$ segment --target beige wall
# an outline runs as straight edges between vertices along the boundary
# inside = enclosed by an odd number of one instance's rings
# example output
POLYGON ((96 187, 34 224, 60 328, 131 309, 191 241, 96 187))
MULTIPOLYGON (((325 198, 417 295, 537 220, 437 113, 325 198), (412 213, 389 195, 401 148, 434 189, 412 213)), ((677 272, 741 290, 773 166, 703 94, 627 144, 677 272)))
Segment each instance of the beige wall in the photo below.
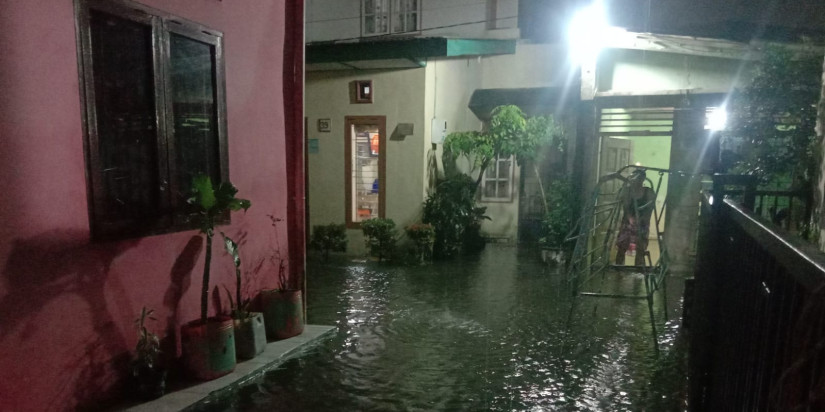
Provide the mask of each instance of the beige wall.
MULTIPOLYGON (((309 226, 345 222, 345 160, 344 147, 345 139, 344 116, 386 116, 387 133, 391 136, 398 123, 413 123, 415 133, 400 140, 387 139, 386 156, 386 193, 385 216, 394 220, 401 233, 404 226, 419 221, 423 199, 424 173, 421 159, 425 158, 424 85, 425 69, 411 69, 390 71, 328 72, 307 72, 305 95, 305 114, 308 119, 308 139, 318 139, 318 153, 308 153, 309 226), (351 104, 349 90, 350 81, 372 79, 374 91, 373 104, 351 104), (321 118, 330 119, 331 131, 327 133, 318 132, 317 121, 321 118)), ((348 254, 364 254, 365 248, 360 230, 348 230, 349 239, 348 254)))
MULTIPOLYGON (((471 96, 476 89, 485 88, 485 83, 496 83, 496 81, 488 80, 487 76, 494 76, 501 87, 509 87, 507 80, 516 80, 518 76, 507 76, 499 79, 500 73, 490 69, 491 65, 497 69, 505 62, 499 56, 479 58, 449 59, 429 62, 427 68, 427 98, 425 116, 429 119, 435 117, 442 121, 447 121, 447 134, 458 131, 481 131, 482 123, 468 107, 471 96)), ((483 206, 487 206, 487 214, 492 220, 485 220, 482 225, 482 233, 486 236, 516 239, 518 223, 518 196, 516 191, 511 202, 478 202, 483 206)), ((437 145, 436 156, 440 173, 444 173, 441 161, 441 145, 437 145)), ((517 168, 514 172, 513 190, 517 191, 519 172, 517 168)), ((522 56, 507 55, 507 58, 515 61, 522 56)), ((466 165, 461 169, 468 171, 466 165)), ((427 137, 431 136, 428 129, 427 137)), ((473 176, 478 176, 476 171, 473 176)))
MULTIPOLYGON (((428 62, 426 79, 427 83, 425 118, 430 119, 434 117, 447 122, 448 132, 481 130, 482 123, 468 107, 471 96, 476 89, 555 87, 562 86, 568 78, 569 70, 566 59, 566 50, 559 45, 518 42, 515 55, 503 55, 455 59, 447 59, 428 62)), ((482 231, 485 236, 510 238, 511 242, 517 240, 519 202, 518 193, 520 171, 517 165, 514 171, 513 191, 513 202, 480 202, 482 206, 487 206, 487 213, 492 219, 483 222, 482 231)), ((440 170, 444 171, 441 164, 441 148, 439 144, 436 155, 440 170)), ((427 137, 430 137, 430 122, 427 121, 427 137)))
POLYGON ((524 42, 517 43, 516 54, 512 55, 502 55, 486 57, 482 61, 482 82, 479 88, 519 88, 552 87, 563 86, 568 78, 569 71, 566 48, 556 44, 532 44, 524 42))
POLYGON ((609 50, 601 55, 598 70, 598 92, 631 92, 637 95, 653 92, 669 90, 693 90, 697 92, 724 92, 730 90, 743 81, 748 71, 746 62, 738 60, 711 57, 682 55, 671 53, 631 50, 609 50))

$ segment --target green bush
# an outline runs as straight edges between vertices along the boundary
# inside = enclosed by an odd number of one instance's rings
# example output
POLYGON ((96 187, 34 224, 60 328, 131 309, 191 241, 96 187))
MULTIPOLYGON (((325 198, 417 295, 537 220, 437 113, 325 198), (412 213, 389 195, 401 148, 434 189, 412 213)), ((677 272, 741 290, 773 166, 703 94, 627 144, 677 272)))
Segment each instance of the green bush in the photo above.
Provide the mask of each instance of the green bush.
POLYGON ((476 207, 475 198, 476 184, 471 177, 463 174, 456 174, 440 181, 437 185, 435 191, 428 196, 423 207, 423 222, 433 225, 435 231, 434 254, 435 258, 444 258, 454 256, 468 239, 477 244, 478 232, 482 219, 490 219, 485 215, 486 207, 476 207))
POLYGON ((540 243, 545 246, 559 248, 563 245, 567 235, 572 227, 575 211, 573 187, 571 183, 568 179, 557 179, 550 184, 546 195, 548 210, 542 222, 540 237, 540 243))
POLYGON ((371 256, 376 256, 381 261, 392 255, 395 249, 396 235, 395 223, 392 219, 377 218, 374 218, 361 222, 361 227, 371 256))
POLYGON ((418 263, 424 263, 432 259, 433 250, 433 246, 435 242, 435 229, 431 224, 418 223, 405 227, 405 229, 407 236, 413 243, 415 257, 418 263))
POLYGON ((310 248, 324 252, 324 259, 328 259, 330 251, 346 252, 347 242, 346 228, 344 224, 329 224, 327 225, 315 225, 313 228, 310 243, 310 248))

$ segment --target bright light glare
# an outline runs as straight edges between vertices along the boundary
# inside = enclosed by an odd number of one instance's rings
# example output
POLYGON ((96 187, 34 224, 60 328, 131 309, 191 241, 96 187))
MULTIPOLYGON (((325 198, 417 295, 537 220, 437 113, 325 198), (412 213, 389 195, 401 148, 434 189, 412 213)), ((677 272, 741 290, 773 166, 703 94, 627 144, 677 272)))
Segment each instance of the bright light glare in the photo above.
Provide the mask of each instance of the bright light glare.
POLYGON ((594 61, 603 47, 609 33, 610 28, 607 20, 606 11, 601 0, 593 0, 595 1, 585 8, 578 11, 573 17, 568 28, 568 41, 570 48, 570 53, 574 64, 580 64, 587 61, 594 61))
POLYGON ((717 107, 719 108, 714 108, 709 111, 706 116, 706 124, 705 128, 712 131, 720 131, 726 129, 727 119, 727 113, 725 107, 717 107))

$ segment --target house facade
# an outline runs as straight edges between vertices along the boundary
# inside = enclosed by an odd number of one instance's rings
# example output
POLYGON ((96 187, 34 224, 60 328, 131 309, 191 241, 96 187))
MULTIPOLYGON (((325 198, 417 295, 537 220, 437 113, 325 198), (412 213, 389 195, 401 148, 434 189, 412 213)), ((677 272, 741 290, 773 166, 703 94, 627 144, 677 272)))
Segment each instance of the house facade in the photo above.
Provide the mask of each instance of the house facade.
MULTIPOLYGON (((673 177, 666 175, 658 204, 668 203, 665 231, 674 260, 687 264, 692 254, 700 179, 688 176, 712 170, 715 142, 706 126, 709 110, 724 105, 725 95, 745 79, 756 47, 733 41, 640 33, 619 29, 608 40, 598 59, 574 65, 568 44, 559 42, 538 42, 517 37, 519 27, 461 31, 462 27, 478 27, 456 15, 456 21, 437 23, 452 31, 435 36, 423 28, 436 26, 425 19, 428 2, 410 2, 419 6, 418 31, 374 36, 364 27, 368 2, 351 2, 345 11, 342 4, 316 0, 308 4, 306 103, 309 177, 309 224, 349 223, 350 253, 363 253, 363 243, 356 223, 358 210, 371 217, 359 204, 348 179, 357 179, 350 165, 358 163, 357 153, 345 150, 352 137, 346 119, 361 116, 382 118, 385 123, 385 164, 379 189, 385 191, 377 216, 390 217, 401 227, 421 219, 421 206, 437 173, 442 170, 440 137, 453 131, 481 130, 493 107, 504 104, 517 104, 529 115, 552 114, 563 127, 569 144, 563 163, 578 185, 581 200, 587 199, 605 170, 607 152, 617 145, 629 150, 621 162, 686 172, 673 177), (328 10, 336 6, 338 15, 352 17, 351 27, 338 35, 309 10, 328 10), (371 101, 357 101, 358 84, 370 84, 371 101), (498 29, 515 36, 507 38, 497 34, 498 29), (411 134, 397 134, 399 128, 411 134)), ((491 192, 496 198, 479 197, 479 204, 486 206, 491 220, 483 222, 482 231, 486 237, 514 242, 526 238, 540 193, 531 170, 521 170, 511 160, 503 194, 491 192)), ((362 184, 365 191, 371 191, 370 181, 362 184)))
MULTIPOLYGON (((302 131, 303 1, 242 2, 203 0, 180 2, 141 0, 137 2, 61 0, 4 3, 0 24, 3 39, 0 66, 0 127, 3 180, 2 231, 0 291, 0 409, 12 411, 77 410, 105 408, 119 398, 137 336, 133 322, 143 307, 154 309, 158 320, 147 325, 162 337, 164 354, 172 361, 178 352, 179 326, 198 317, 204 238, 177 215, 188 173, 207 173, 220 180, 229 179, 253 205, 247 213, 236 213, 220 230, 241 240, 241 255, 250 263, 267 258, 278 246, 282 257, 289 257, 293 277, 302 274, 303 206, 294 201, 303 190, 302 131), (267 214, 284 219, 276 238, 267 214), (169 55, 157 48, 167 44, 169 55)), ((215 242, 211 286, 235 284, 232 262, 215 242)), ((276 286, 276 274, 266 265, 256 272, 249 266, 249 290, 276 286)))

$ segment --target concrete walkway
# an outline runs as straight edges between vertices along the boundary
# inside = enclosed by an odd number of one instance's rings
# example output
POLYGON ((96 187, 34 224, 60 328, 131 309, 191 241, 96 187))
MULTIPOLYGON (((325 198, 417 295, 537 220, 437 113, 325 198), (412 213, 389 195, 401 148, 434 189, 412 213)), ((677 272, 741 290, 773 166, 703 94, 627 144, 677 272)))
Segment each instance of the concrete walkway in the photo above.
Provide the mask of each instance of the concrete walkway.
POLYGON ((256 378, 284 361, 292 354, 319 342, 325 338, 331 337, 335 328, 330 326, 312 325, 306 325, 303 333, 295 337, 269 343, 263 353, 252 359, 238 363, 233 372, 220 378, 211 381, 199 383, 174 392, 169 393, 158 399, 121 410, 130 411, 153 412, 180 411, 206 398, 216 392, 241 385, 256 378))

